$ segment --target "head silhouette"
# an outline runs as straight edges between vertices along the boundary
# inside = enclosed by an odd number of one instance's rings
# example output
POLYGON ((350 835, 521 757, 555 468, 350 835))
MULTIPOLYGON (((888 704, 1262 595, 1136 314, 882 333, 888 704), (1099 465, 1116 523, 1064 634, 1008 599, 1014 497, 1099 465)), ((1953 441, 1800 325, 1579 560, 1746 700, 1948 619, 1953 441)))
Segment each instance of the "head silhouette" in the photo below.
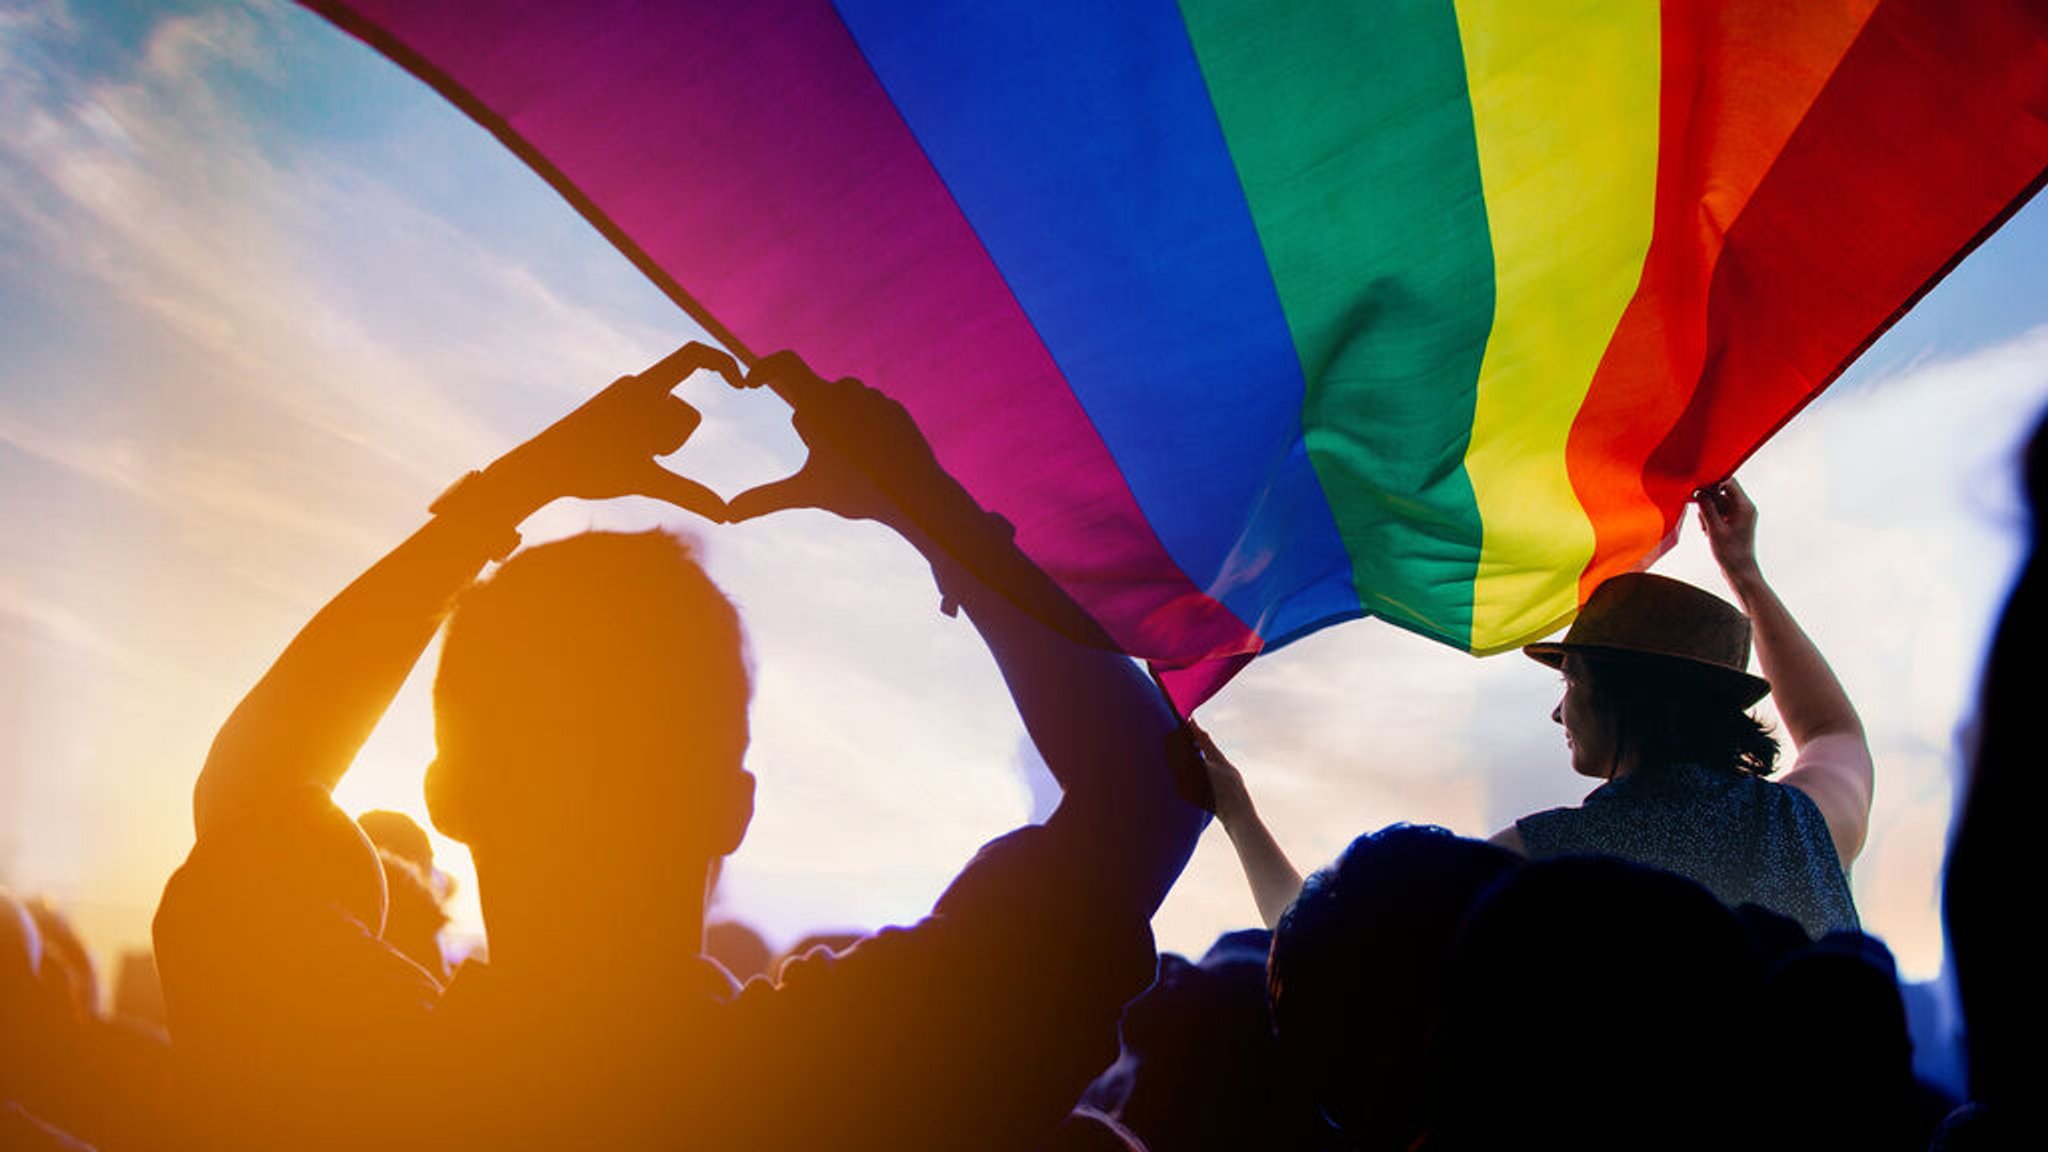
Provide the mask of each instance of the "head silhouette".
POLYGON ((1753 1135, 1759 1097, 1743 1083, 1770 1053, 1759 1051, 1755 1009, 1762 994, 1761 969, 1735 916, 1704 888, 1680 877, 1614 858, 1568 857, 1527 864, 1492 887, 1466 919, 1449 972, 1439 1052, 1448 1075, 1442 1147, 1727 1148, 1753 1135))
POLYGON ((1534 660, 1564 672, 1566 689, 1551 718, 1565 726, 1576 772, 1608 780, 1636 766, 1690 761, 1764 776, 1773 770, 1778 745, 1747 709, 1770 691, 1768 682, 1747 672, 1752 636, 1750 621, 1731 603, 1684 582, 1646 573, 1625 573, 1607 579, 1595 590, 1562 640, 1528 645, 1522 650, 1534 660))
POLYGON ((1334 1124, 1361 1148, 1407 1147, 1427 1125, 1434 1094, 1421 1053, 1438 1024, 1444 981, 1461 921, 1489 886, 1519 866, 1519 859, 1499 846, 1460 837, 1434 826, 1397 825, 1358 837, 1334 863, 1311 876, 1275 931, 1268 973, 1274 1025, 1284 1055, 1334 1124))
POLYGON ((1571 733, 1575 772, 1590 776, 1610 778, 1624 758, 1645 766, 1687 762, 1767 777, 1775 768, 1780 746, 1767 728, 1734 696, 1715 690, 1687 670, 1644 660, 1626 662, 1573 654, 1565 659, 1566 695, 1552 716, 1571 733))
POLYGON ((458 600, 450 620, 434 690, 437 758, 428 775, 428 806, 436 827, 485 856, 534 855, 611 867, 662 867, 665 861, 722 856, 736 847, 751 815, 752 779, 743 770, 750 682, 737 611, 704 572, 687 540, 658 531, 635 534, 592 532, 522 552, 458 600))

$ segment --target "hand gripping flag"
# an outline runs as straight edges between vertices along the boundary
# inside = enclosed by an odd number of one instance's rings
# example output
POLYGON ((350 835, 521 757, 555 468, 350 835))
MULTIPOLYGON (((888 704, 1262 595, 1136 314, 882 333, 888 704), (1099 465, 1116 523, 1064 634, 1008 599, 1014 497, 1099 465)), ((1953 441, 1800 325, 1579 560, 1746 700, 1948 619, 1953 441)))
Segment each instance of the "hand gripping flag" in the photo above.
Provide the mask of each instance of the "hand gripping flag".
POLYGON ((1155 661, 1182 707, 1204 700, 1252 655, 1334 622, 1369 614, 1476 653, 1511 647, 1556 628, 1605 576, 1644 565, 1667 546, 1689 492, 1726 475, 2038 187, 2048 166, 2048 5, 2035 0, 1179 0, 998 0, 970 5, 879 0, 314 1, 312 6, 431 84, 512 147, 661 287, 738 354, 792 346, 824 374, 859 376, 904 403, 953 475, 1016 526, 1018 543, 1131 653, 1155 661))

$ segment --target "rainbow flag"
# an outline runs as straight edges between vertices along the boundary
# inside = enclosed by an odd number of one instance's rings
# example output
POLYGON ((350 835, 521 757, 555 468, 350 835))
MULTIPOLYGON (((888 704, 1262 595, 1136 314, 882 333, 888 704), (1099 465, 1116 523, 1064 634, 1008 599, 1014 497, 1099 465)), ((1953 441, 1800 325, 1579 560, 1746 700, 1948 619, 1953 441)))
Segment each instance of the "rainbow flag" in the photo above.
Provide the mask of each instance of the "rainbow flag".
POLYGON ((1017 526, 1019 543, 1132 653, 1156 662, 1183 707, 1203 700, 1254 654, 1335 622, 1368 614, 1481 654, 1553 631, 1599 581, 1660 554, 1692 489, 1725 476, 2038 187, 2048 166, 2048 5, 2031 0, 1293 0, 1002 0, 973 4, 806 0, 472 4, 455 0, 314 1, 311 6, 433 85, 524 157, 661 287, 737 353, 795 347, 823 374, 859 376, 904 402, 955 476, 1017 526))

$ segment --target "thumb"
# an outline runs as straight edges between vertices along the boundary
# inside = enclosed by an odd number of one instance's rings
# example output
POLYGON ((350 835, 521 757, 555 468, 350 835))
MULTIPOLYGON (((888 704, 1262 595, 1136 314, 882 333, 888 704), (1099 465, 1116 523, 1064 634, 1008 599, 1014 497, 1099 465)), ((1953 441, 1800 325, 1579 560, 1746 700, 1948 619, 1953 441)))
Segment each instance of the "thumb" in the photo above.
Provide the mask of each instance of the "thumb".
POLYGON ((796 508, 817 507, 810 493, 813 485, 807 471, 801 471, 794 475, 753 488, 734 497, 725 507, 727 522, 738 523, 780 511, 796 508))
POLYGON ((657 499, 701 516, 714 523, 724 522, 728 517, 726 502, 703 484, 678 475, 650 461, 636 478, 635 489, 637 494, 657 499))

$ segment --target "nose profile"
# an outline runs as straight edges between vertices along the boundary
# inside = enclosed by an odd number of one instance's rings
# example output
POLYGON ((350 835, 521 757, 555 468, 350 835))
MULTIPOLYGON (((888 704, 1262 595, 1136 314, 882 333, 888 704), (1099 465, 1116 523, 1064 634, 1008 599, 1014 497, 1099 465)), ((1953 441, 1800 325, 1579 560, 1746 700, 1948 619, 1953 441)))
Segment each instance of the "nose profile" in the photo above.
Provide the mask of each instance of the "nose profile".
POLYGON ((1550 717, 1555 723, 1562 724, 1562 702, 1554 707, 1550 717))

